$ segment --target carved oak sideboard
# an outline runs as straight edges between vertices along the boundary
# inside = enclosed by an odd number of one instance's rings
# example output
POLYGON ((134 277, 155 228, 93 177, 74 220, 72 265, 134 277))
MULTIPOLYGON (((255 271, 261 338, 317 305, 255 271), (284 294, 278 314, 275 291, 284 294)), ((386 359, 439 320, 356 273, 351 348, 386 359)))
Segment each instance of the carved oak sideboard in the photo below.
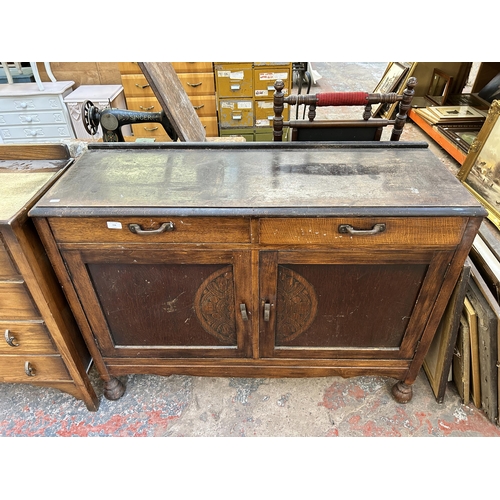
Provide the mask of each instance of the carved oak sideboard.
POLYGON ((209 144, 93 144, 30 211, 105 385, 105 397, 119 399, 125 390, 118 377, 129 373, 257 377, 353 376, 370 374, 396 378, 393 395, 400 402, 410 401, 415 380, 483 217, 487 212, 428 149, 425 143, 383 143, 209 144))

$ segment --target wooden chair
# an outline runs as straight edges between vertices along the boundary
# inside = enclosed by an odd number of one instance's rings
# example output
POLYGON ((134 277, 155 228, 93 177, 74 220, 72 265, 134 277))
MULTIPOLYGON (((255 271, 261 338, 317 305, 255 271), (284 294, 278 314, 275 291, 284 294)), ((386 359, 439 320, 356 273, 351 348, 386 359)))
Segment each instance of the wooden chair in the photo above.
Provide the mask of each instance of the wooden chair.
POLYGON ((283 92, 284 84, 280 79, 275 82, 273 131, 274 141, 282 141, 283 127, 290 127, 290 141, 376 141, 380 139, 384 127, 392 125, 393 129, 389 141, 398 141, 403 130, 414 93, 414 88, 417 83, 416 78, 410 77, 401 96, 395 93, 337 92, 297 95, 284 96, 283 92), (322 120, 314 121, 316 114, 316 108, 321 106, 364 106, 363 119, 359 120, 322 120), (371 118, 371 104, 400 102, 398 112, 394 120, 371 118), (283 115, 284 103, 298 106, 303 104, 309 106, 308 120, 283 121, 283 115))

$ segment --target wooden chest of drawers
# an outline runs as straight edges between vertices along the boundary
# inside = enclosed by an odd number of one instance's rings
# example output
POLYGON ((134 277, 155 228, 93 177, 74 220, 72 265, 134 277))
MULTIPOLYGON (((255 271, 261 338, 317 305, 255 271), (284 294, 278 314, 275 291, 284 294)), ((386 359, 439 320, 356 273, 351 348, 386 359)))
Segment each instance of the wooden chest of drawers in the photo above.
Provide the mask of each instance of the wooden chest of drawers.
MULTIPOLYGON (((218 132, 216 102, 213 66, 211 62, 172 62, 173 66, 181 83, 205 129, 206 137, 218 137, 218 132)), ((118 63, 122 77, 122 81, 128 109, 138 111, 157 112, 161 111, 161 107, 138 64, 133 62, 118 63)), ((160 141, 170 142, 171 140, 166 134, 161 124, 153 123, 149 124, 136 124, 132 126, 134 137, 156 138, 160 141)))
POLYGON ((84 401, 89 410, 98 410, 98 400, 87 375, 91 358, 31 220, 26 213, 35 202, 71 163, 66 147, 51 145, 13 146, 1 145, 0 150, 0 330, 3 336, 0 346, 0 382, 21 383, 50 386, 69 393, 84 401))
POLYGON ((73 81, 43 83, 46 90, 40 91, 36 83, 24 83, 0 85, 0 142, 9 144, 35 142, 40 143, 52 143, 67 139, 75 138, 70 117, 63 98, 72 91, 73 81))
POLYGON ((392 393, 402 403, 411 399, 411 389, 477 231, 486 211, 422 143, 307 144, 174 144, 157 147, 93 145, 30 211, 64 287, 106 388, 105 396, 114 400, 125 390, 115 377, 129 373, 180 374, 251 377, 352 375, 375 374, 399 379, 392 393))

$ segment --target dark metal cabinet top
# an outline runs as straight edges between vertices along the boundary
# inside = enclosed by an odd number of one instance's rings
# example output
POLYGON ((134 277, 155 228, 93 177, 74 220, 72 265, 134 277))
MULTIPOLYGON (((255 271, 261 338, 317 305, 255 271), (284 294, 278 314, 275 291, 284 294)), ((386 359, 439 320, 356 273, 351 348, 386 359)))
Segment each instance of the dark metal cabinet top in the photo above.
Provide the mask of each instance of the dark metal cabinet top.
POLYGON ((427 216, 482 216, 487 215, 483 207, 423 143, 248 143, 174 143, 149 146, 130 144, 99 144, 91 146, 38 202, 30 212, 31 216, 50 216, 169 215, 304 216, 386 215, 427 216))

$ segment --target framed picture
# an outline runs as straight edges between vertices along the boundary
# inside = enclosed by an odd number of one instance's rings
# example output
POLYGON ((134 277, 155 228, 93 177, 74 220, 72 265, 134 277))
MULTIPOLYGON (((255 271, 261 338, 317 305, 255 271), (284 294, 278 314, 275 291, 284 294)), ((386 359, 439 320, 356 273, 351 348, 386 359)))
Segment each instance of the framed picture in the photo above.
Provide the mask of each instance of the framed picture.
POLYGON ((488 212, 488 218, 500 230, 500 119, 500 101, 496 100, 491 105, 484 123, 471 147, 463 164, 457 175, 458 179, 469 189, 484 206, 488 212))
POLYGON ((442 106, 446 103, 446 100, 449 93, 453 78, 435 67, 429 88, 426 97, 432 100, 436 104, 442 106))
MULTIPOLYGON (((387 67, 380 81, 372 93, 383 93, 396 92, 403 78, 409 69, 408 64, 413 64, 411 63, 390 62, 387 67)), ((377 116, 385 105, 380 103, 372 113, 373 117, 377 116)))
POLYGON ((470 124, 445 124, 437 125, 437 130, 446 137, 453 143, 459 147, 465 154, 468 154, 470 147, 476 139, 483 123, 483 122, 474 123, 470 124))

